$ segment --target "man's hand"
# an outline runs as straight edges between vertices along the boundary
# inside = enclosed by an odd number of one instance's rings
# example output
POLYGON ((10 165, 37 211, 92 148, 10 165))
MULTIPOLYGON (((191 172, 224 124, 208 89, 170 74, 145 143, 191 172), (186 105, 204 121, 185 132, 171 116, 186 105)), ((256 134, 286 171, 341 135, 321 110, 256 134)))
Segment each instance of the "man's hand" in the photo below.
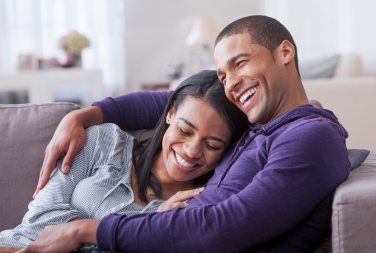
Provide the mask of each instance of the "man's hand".
POLYGON ((196 195, 202 193, 205 189, 203 186, 202 188, 189 190, 185 191, 180 191, 168 199, 168 200, 161 204, 157 210, 157 212, 160 212, 173 209, 180 207, 184 208, 188 206, 188 204, 182 202, 192 198, 196 195))
POLYGON ((16 253, 33 252, 57 252, 69 252, 84 246, 85 244, 96 245, 96 230, 100 221, 101 220, 96 220, 86 219, 58 225, 48 226, 39 234, 37 240, 18 251, 16 253))
POLYGON ((0 246, 0 253, 13 253, 23 248, 21 247, 12 247, 0 246))
POLYGON ((64 117, 57 128, 52 139, 46 149, 45 156, 37 188, 33 196, 34 199, 38 193, 46 184, 52 172, 55 168, 58 160, 62 155, 66 154, 62 164, 62 169, 63 173, 68 173, 78 152, 82 149, 86 141, 86 133, 85 128, 94 125, 103 123, 103 115, 99 107, 95 106, 71 112, 64 117))

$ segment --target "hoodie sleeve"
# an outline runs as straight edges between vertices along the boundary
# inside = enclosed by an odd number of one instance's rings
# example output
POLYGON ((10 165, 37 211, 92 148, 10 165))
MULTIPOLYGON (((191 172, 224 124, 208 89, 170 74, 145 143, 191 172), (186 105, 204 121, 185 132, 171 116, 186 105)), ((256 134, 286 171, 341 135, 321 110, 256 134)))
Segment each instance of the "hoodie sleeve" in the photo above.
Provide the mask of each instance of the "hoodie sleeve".
MULTIPOLYGON (((284 242, 290 239, 288 234, 305 222, 307 217, 312 224, 307 224, 306 234, 293 234, 294 242, 303 247, 313 247, 307 243, 322 236, 323 231, 329 227, 331 195, 337 186, 347 178, 350 166, 347 156, 345 140, 329 122, 318 121, 313 123, 299 126, 284 134, 283 138, 275 139, 268 147, 268 162, 264 167, 243 190, 216 205, 190 206, 186 209, 180 208, 160 213, 152 213, 145 215, 136 215, 129 217, 118 215, 109 215, 102 219, 97 230, 97 246, 103 249, 130 251, 165 252, 239 252, 254 247, 272 239, 287 235, 284 242), (330 205, 322 208, 326 212, 322 214, 317 211, 324 202, 330 205), (318 213, 319 218, 311 217, 318 213)), ((309 249, 300 248, 302 252, 309 249)), ((205 190, 202 194, 208 194, 205 190)), ((220 187, 225 187, 223 183, 220 187)))
POLYGON ((163 113, 169 98, 174 91, 168 91, 154 92, 144 91, 142 92, 137 92, 128 94, 113 98, 112 97, 108 97, 100 101, 92 103, 92 106, 98 106, 102 111, 104 119, 104 123, 113 123, 117 125, 122 129, 126 131, 142 129, 152 129, 156 124, 163 113))

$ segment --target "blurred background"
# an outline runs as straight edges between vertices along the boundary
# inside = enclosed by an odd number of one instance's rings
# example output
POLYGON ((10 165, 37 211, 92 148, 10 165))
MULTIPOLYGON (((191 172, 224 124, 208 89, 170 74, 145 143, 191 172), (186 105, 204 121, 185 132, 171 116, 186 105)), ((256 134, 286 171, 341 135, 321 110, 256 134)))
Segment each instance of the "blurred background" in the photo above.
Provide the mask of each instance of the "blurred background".
POLYGON ((376 118, 372 109, 376 107, 376 30, 375 1, 361 0, 232 0, 61 0, 0 0, 0 104, 30 103, 73 102, 87 108, 93 102, 109 96, 117 96, 140 90, 172 90, 185 78, 204 69, 215 69, 213 59, 214 41, 219 32, 229 23, 242 17, 258 14, 274 17, 287 27, 297 44, 301 77, 309 98, 317 99, 325 108, 332 110, 351 135, 347 141, 349 147, 376 147, 376 118))

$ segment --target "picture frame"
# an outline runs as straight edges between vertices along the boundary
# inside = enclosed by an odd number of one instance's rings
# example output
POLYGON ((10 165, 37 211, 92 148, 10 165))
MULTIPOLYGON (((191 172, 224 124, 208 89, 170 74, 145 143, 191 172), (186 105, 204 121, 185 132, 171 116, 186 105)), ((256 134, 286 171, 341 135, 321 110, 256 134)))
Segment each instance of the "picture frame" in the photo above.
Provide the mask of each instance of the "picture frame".
POLYGON ((18 70, 21 71, 33 71, 38 70, 38 58, 33 54, 19 54, 18 57, 18 70))

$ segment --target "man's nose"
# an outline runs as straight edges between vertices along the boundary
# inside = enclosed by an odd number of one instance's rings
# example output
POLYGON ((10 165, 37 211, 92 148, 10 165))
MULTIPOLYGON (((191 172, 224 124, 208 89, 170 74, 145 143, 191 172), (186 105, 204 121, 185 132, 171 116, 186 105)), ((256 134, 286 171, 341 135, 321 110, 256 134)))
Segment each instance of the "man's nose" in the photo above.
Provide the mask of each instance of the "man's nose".
POLYGON ((235 75, 231 74, 233 75, 227 75, 226 80, 225 89, 229 92, 235 91, 238 86, 241 82, 241 78, 239 76, 235 75))
POLYGON ((184 146, 185 151, 188 158, 198 158, 200 157, 202 152, 201 147, 201 142, 196 138, 185 143, 184 146))

